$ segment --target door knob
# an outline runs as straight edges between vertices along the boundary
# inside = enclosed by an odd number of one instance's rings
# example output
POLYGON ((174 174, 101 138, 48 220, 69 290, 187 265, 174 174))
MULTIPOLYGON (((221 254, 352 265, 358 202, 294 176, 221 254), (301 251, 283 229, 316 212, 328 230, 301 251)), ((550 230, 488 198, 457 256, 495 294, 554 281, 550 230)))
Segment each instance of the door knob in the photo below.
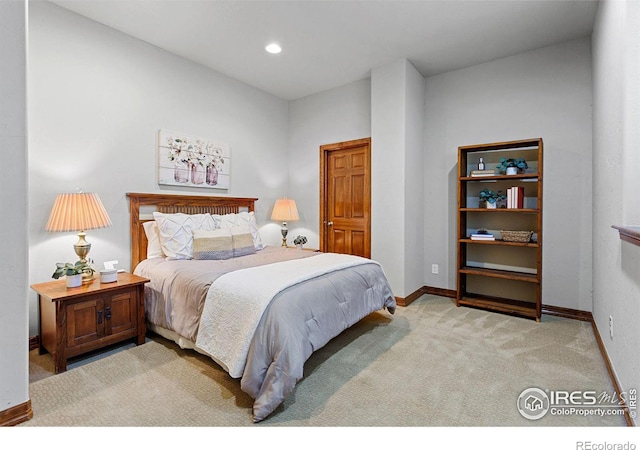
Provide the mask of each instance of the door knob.
POLYGON ((327 224, 328 226, 332 226, 333 224, 332 220, 331 222, 330 220, 327 224))

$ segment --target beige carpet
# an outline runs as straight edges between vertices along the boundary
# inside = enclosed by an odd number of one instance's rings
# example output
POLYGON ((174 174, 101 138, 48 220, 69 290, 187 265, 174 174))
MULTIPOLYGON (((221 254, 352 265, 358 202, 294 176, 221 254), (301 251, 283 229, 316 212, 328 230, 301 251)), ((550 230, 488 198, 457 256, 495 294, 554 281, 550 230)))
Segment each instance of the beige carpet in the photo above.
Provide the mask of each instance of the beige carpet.
POLYGON ((30 393, 35 418, 19 426, 140 426, 189 427, 362 426, 621 426, 626 426, 623 416, 546 416, 536 422, 523 418, 515 407, 518 397, 525 388, 537 387, 543 390, 590 390, 613 393, 613 388, 589 323, 547 316, 538 322, 467 308, 457 308, 450 299, 432 296, 424 296, 408 307, 399 309, 394 317, 383 311, 373 314, 342 334, 312 356, 305 366, 305 376, 286 400, 267 420, 255 425, 251 422, 251 398, 240 390, 239 384, 209 359, 191 351, 185 351, 158 336, 151 336, 143 346, 126 345, 88 358, 73 360, 67 372, 53 376, 51 357, 32 351, 30 357, 31 376, 30 393))

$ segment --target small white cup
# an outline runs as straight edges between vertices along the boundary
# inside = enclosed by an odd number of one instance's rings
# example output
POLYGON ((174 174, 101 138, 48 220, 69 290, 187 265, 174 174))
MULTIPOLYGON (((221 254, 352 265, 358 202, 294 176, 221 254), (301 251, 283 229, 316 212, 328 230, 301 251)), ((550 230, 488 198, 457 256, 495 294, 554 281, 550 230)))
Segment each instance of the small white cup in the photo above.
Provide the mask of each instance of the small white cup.
POLYGON ((116 282, 117 280, 117 270, 115 269, 102 269, 104 270, 100 270, 100 282, 103 283, 107 283, 116 282))

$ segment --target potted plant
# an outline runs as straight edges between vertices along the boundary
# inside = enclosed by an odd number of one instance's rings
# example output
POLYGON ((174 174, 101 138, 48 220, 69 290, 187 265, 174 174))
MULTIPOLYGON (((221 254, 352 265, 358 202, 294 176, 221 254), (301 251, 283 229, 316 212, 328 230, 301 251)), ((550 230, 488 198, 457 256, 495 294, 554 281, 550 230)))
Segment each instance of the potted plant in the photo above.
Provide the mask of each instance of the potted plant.
POLYGON ((501 158, 500 162, 497 164, 496 169, 501 173, 509 175, 515 175, 518 173, 524 173, 528 166, 528 165, 524 158, 517 158, 519 159, 511 158, 501 158))
POLYGON ((74 264, 70 263, 56 263, 56 269, 51 278, 58 279, 63 276, 66 276, 67 287, 76 287, 82 285, 82 278, 84 274, 91 276, 96 272, 88 262, 78 261, 74 264))
POLYGON ((305 236, 299 235, 293 241, 297 248, 301 250, 304 244, 307 242, 307 238, 305 236))
POLYGON ((484 188, 479 194, 479 198, 481 207, 483 202, 484 202, 486 208, 493 209, 497 208, 498 203, 503 202, 501 201, 506 200, 506 196, 503 195, 501 191, 496 192, 488 188, 484 188))

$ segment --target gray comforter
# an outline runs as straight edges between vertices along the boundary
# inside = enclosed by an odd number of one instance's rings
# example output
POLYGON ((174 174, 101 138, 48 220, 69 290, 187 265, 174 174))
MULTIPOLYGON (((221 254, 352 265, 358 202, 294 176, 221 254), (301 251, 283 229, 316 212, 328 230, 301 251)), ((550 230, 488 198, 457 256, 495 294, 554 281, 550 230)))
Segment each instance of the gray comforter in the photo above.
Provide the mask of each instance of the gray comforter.
MULTIPOLYGON (((247 361, 241 380, 241 388, 255 399, 253 407, 253 421, 262 421, 280 405, 302 377, 304 364, 313 352, 322 347, 333 338, 372 312, 386 308, 392 315, 397 305, 385 275, 379 265, 371 263, 334 271, 287 288, 275 296, 265 311, 251 341, 247 361)), ((291 259, 313 257, 313 252, 267 247, 256 254, 224 261, 167 261, 155 259, 143 261, 134 272, 151 280, 144 289, 147 309, 147 320, 155 326, 173 331, 182 339, 195 342, 198 329, 198 323, 208 289, 216 278, 232 270, 291 259)))

